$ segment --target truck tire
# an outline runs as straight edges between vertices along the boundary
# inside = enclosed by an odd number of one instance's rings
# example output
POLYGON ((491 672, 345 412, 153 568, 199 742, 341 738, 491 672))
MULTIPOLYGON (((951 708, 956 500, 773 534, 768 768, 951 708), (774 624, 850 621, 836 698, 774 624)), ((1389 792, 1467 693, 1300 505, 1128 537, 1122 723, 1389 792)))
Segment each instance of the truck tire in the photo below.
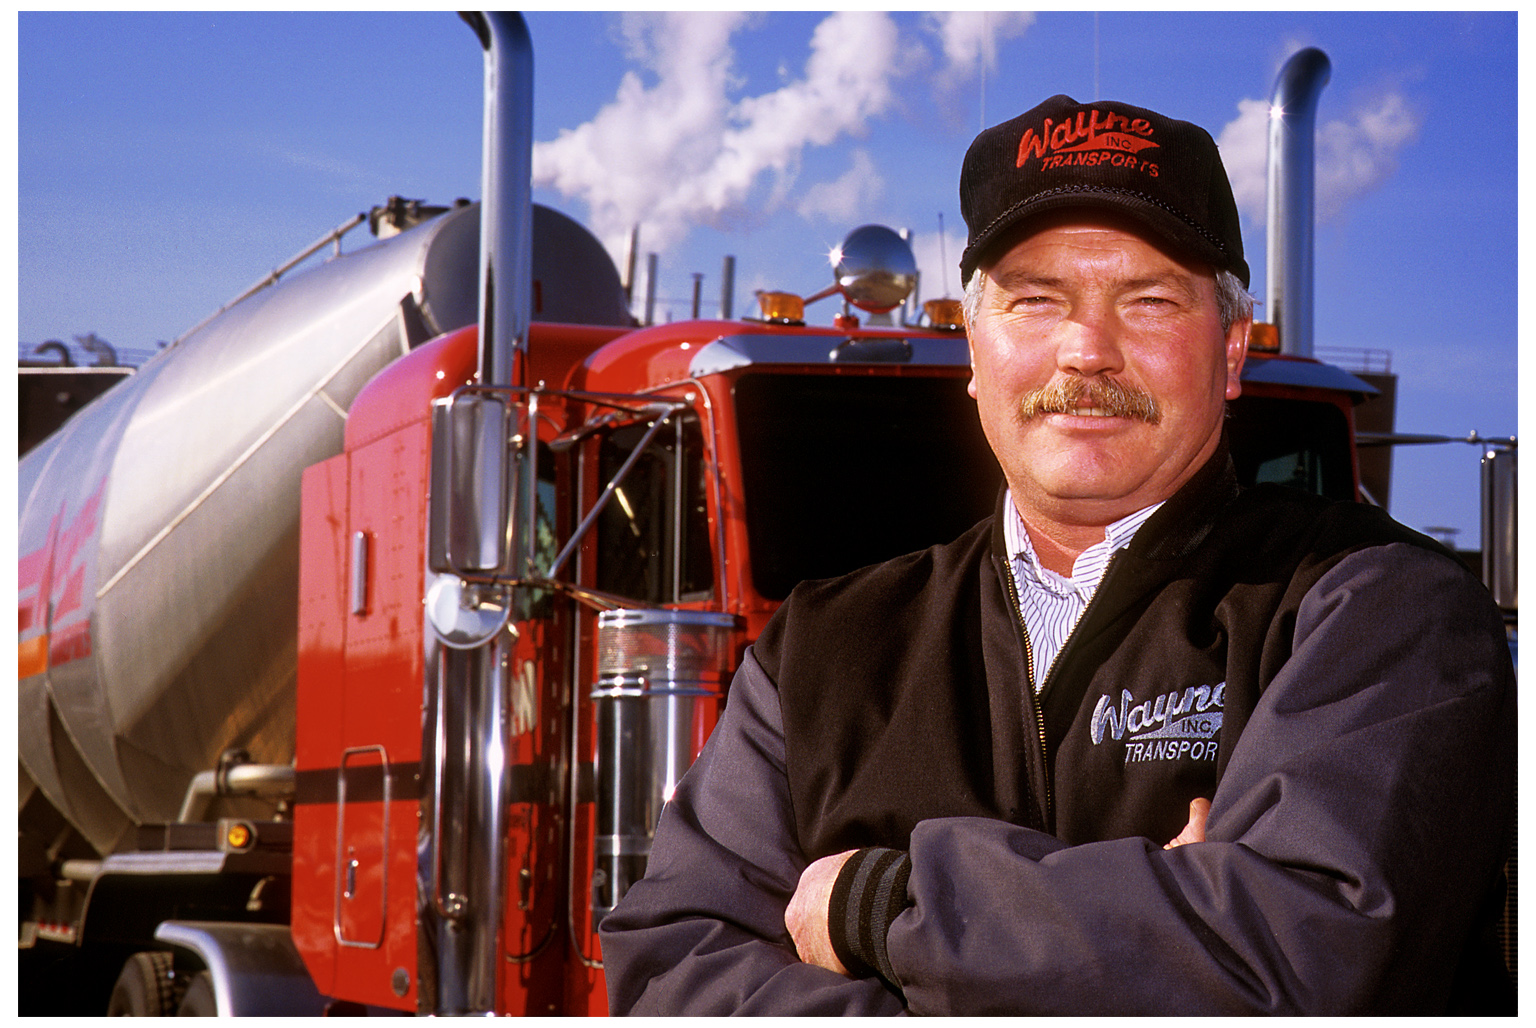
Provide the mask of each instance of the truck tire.
POLYGON ((132 954, 125 963, 115 984, 108 1003, 107 1016, 168 1016, 176 1010, 181 1000, 184 987, 172 970, 172 954, 162 951, 145 951, 132 954))
POLYGON ((214 989, 209 971, 202 971, 193 976, 177 1011, 177 1016, 212 1017, 218 1014, 214 989))

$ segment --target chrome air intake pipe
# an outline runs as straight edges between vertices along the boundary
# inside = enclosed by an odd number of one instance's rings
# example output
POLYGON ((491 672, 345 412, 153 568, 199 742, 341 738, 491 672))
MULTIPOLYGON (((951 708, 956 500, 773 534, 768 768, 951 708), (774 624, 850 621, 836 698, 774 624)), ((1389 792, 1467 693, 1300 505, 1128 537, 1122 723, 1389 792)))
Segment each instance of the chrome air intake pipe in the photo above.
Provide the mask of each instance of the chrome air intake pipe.
POLYGON ((666 609, 621 609, 602 612, 598 618, 598 676, 592 691, 597 741, 592 919, 594 928, 644 873, 652 839, 662 808, 691 762, 707 726, 714 724, 732 662, 737 619, 729 613, 666 609))
POLYGON ((1332 72, 1329 58, 1319 49, 1308 47, 1291 56, 1279 73, 1271 96, 1268 154, 1266 312, 1269 322, 1278 328, 1281 353, 1311 358, 1313 351, 1313 251, 1315 175, 1315 118, 1318 99, 1332 72))

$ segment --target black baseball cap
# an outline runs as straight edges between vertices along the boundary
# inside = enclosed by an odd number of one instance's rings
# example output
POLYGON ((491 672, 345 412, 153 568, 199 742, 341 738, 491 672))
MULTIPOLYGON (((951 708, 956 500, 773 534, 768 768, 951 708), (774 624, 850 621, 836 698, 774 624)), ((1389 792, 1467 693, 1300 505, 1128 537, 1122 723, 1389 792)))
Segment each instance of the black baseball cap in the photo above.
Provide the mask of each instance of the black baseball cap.
POLYGON ((1176 250, 1234 274, 1248 287, 1249 269, 1243 255, 1238 212, 1215 141, 1202 127, 1116 101, 1081 103, 1059 94, 1019 116, 982 132, 967 151, 960 178, 960 207, 970 234, 959 265, 964 283, 991 249, 1026 219, 1050 211, 1082 206, 1115 211, 1134 217, 1176 250))

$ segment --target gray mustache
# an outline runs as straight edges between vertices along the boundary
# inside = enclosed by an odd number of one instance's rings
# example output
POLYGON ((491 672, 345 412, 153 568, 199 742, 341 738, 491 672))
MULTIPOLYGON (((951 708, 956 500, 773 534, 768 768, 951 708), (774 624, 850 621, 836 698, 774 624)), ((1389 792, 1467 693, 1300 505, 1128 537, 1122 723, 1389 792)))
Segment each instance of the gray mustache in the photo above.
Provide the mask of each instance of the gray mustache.
POLYGON ((1096 407, 1113 416, 1124 417, 1155 424, 1160 421, 1161 413, 1156 400, 1144 391, 1114 379, 1070 377, 1057 380, 1022 397, 1019 403, 1018 420, 1025 422, 1046 414, 1071 414, 1081 407, 1096 407))

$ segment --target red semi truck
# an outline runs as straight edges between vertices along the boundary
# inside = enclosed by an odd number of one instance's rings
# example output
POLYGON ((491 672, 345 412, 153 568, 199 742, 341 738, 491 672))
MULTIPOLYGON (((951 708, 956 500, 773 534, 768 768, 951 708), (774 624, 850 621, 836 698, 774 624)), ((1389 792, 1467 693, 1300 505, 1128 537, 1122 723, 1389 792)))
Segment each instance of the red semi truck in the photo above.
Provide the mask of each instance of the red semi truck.
MULTIPOLYGON (((798 580, 829 576, 955 536, 991 511, 1001 479, 967 395, 968 351, 953 302, 930 304, 919 328, 890 317, 911 291, 916 264, 895 232, 870 226, 851 234, 835 272, 844 310, 826 327, 808 325, 798 296, 767 294, 760 317, 636 327, 612 262, 581 226, 528 202, 530 47, 520 17, 468 17, 486 49, 488 97, 484 202, 424 214, 421 224, 245 299, 162 353, 29 454, 20 465, 19 688, 22 1011, 601 1014, 607 1009, 596 923, 642 872, 659 807, 710 734, 740 656, 798 580)), ((1308 356, 1254 349, 1230 426, 1240 476, 1357 498, 1354 408, 1372 387, 1308 356)))

